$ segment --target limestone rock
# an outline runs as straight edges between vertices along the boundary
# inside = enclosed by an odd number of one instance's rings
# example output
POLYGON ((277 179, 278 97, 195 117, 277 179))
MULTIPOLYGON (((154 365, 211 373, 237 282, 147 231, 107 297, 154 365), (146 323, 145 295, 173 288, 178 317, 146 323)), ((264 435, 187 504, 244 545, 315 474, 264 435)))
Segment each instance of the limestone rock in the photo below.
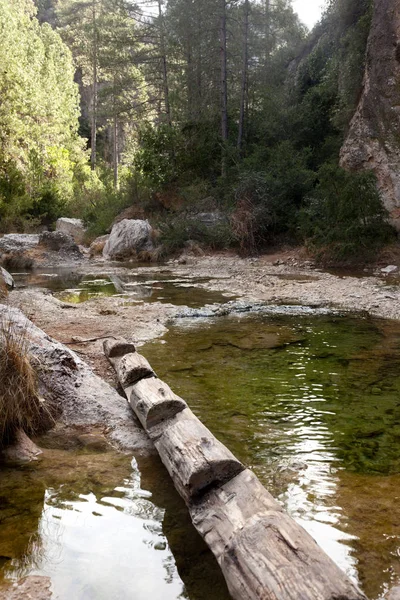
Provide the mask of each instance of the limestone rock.
POLYGON ((90 256, 92 257, 98 255, 102 255, 105 246, 110 236, 108 234, 96 238, 91 244, 89 250, 90 256))
POLYGON ((5 234, 0 240, 0 253, 5 254, 19 253, 29 249, 33 248, 39 244, 39 235, 33 234, 5 234))
POLYGON ((106 259, 113 260, 122 260, 136 255, 141 252, 146 251, 151 252, 154 248, 152 240, 152 235, 153 231, 151 226, 147 220, 130 220, 126 219, 113 226, 110 236, 104 248, 103 255, 106 259))
POLYGON ((393 225, 400 230, 400 87, 398 83, 400 79, 400 13, 397 0, 374 0, 374 11, 367 49, 366 67, 364 76, 363 89, 357 110, 351 122, 349 132, 341 151, 341 165, 350 170, 358 171, 372 169, 376 176, 385 206, 389 212, 393 225))
POLYGON ((399 270, 397 266, 395 265, 389 265, 386 267, 381 269, 381 273, 386 274, 391 274, 395 273, 399 270))
POLYGON ((71 236, 77 244, 82 244, 86 230, 83 223, 81 219, 65 218, 59 218, 56 223, 56 230, 67 234, 71 236))
POLYGON ((60 421, 64 426, 74 426, 86 429, 104 425, 107 429, 107 438, 115 445, 125 450, 133 450, 152 451, 152 444, 137 422, 132 419, 132 411, 125 399, 121 397, 115 389, 93 373, 90 367, 67 347, 52 339, 30 321, 17 309, 8 307, 0 304, 0 319, 5 318, 10 321, 17 331, 28 331, 28 351, 42 367, 38 373, 40 393, 46 400, 50 400, 56 409, 61 410, 60 421))
POLYGON ((12 290, 14 287, 14 280, 12 276, 4 268, 0 267, 0 280, 4 280, 3 281, 5 285, 8 290, 12 290))
POLYGON ((15 442, 11 445, 5 448, 2 452, 2 458, 9 462, 24 463, 36 460, 42 452, 26 434, 23 430, 18 430, 15 437, 15 442))
POLYGON ((385 596, 385 600, 400 600, 400 586, 396 586, 390 590, 387 596, 385 596))
POLYGON ((75 242, 71 235, 64 233, 60 231, 55 232, 45 232, 41 234, 39 240, 40 244, 53 251, 61 251, 69 255, 82 256, 78 246, 75 242))

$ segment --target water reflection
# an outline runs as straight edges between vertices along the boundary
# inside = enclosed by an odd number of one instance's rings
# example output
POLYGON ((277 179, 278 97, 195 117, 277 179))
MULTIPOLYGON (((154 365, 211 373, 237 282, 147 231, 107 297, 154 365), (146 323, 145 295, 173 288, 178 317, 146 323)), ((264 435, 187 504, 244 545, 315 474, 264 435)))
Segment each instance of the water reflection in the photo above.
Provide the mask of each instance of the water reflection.
POLYGON ((93 454, 86 452, 46 450, 44 460, 36 465, 1 471, 6 477, 0 479, 0 494, 5 508, 1 512, 0 548, 7 549, 8 559, 0 567, 0 580, 15 580, 30 574, 50 576, 55 595, 59 600, 122 599, 133 597, 137 600, 177 600, 181 598, 224 600, 229 598, 222 577, 212 556, 189 522, 187 511, 158 460, 154 458, 140 459, 144 483, 135 460, 130 466, 130 459, 112 452, 93 454), (37 509, 31 514, 31 503, 37 490, 37 509), (215 584, 211 596, 208 585, 210 581, 215 584), (30 515, 30 523, 24 522, 24 515, 30 515))
POLYGON ((260 476, 265 485, 284 505, 288 512, 308 530, 335 561, 352 577, 360 583, 370 598, 380 598, 389 585, 400 581, 400 517, 396 507, 400 466, 400 328, 396 325, 362 319, 323 317, 313 319, 297 317, 275 318, 261 317, 238 319, 229 318, 195 328, 171 330, 163 340, 147 344, 143 351, 159 374, 191 404, 197 414, 224 443, 260 476))
POLYGON ((17 288, 30 287, 41 287, 53 291, 60 300, 72 303, 81 303, 97 297, 114 296, 121 298, 121 304, 134 304, 140 302, 154 302, 171 303, 178 306, 188 306, 192 308, 198 308, 205 305, 223 301, 234 296, 227 296, 219 292, 213 292, 201 286, 211 278, 192 278, 188 276, 184 276, 178 279, 167 273, 154 272, 150 274, 142 271, 134 271, 119 275, 111 272, 98 275, 84 275, 70 269, 60 268, 58 269, 38 270, 32 273, 13 273, 17 288))

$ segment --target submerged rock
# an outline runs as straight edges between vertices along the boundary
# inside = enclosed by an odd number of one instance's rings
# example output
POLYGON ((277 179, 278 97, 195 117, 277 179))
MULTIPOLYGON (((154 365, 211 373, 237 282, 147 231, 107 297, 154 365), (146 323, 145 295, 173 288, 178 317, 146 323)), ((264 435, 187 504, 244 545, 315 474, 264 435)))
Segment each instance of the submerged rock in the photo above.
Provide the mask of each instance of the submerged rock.
POLYGON ((142 252, 150 252, 154 250, 154 245, 152 240, 153 230, 150 224, 147 220, 132 220, 126 219, 113 226, 110 236, 106 243, 103 251, 103 255, 106 259, 113 260, 120 260, 132 257, 142 252))
POLYGON ((81 219, 65 218, 59 218, 56 223, 56 230, 67 234, 71 236, 77 244, 82 244, 86 230, 83 223, 81 219))

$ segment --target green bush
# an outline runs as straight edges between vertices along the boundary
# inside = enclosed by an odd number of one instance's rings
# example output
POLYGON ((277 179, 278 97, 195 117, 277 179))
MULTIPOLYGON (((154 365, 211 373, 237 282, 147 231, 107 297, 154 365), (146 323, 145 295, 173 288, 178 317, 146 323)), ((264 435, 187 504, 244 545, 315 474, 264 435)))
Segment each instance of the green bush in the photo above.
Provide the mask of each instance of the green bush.
POLYGON ((196 242, 199 246, 213 250, 220 250, 228 248, 233 245, 234 240, 230 224, 227 218, 211 226, 207 226, 196 219, 196 215, 189 215, 186 213, 176 213, 157 225, 160 233, 159 240, 162 246, 164 255, 168 256, 184 249, 189 241, 196 242))
POLYGON ((299 222, 300 231, 310 248, 314 250, 319 258, 325 262, 354 262, 371 258, 378 249, 393 238, 393 230, 387 221, 387 213, 377 190, 375 178, 371 172, 353 174, 333 165, 324 165, 319 172, 319 182, 300 214, 299 222))

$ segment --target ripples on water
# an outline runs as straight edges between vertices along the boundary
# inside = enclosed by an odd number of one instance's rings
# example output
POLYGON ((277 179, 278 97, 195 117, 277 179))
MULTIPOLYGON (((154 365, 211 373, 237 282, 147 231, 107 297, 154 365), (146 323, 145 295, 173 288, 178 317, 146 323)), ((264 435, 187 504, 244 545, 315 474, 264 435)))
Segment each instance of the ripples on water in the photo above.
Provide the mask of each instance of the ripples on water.
POLYGON ((374 598, 379 598, 392 584, 400 582, 400 510, 397 506, 400 464, 400 327, 392 323, 329 316, 314 318, 305 317, 221 319, 212 324, 174 329, 161 340, 147 344, 143 351, 161 377, 165 378, 178 393, 187 399, 198 415, 227 446, 258 474, 266 486, 282 503, 290 514, 307 529, 335 561, 374 598))
MULTIPOLYGON (((268 489, 351 577, 358 581, 371 600, 380 599, 387 589, 400 581, 400 330, 397 324, 344 317, 272 316, 219 318, 214 321, 191 321, 172 328, 163 339, 147 344, 142 350, 158 373, 186 400, 210 429, 248 466, 254 469, 268 489)), ((227 600, 229 596, 214 559, 190 524, 187 511, 158 460, 138 458, 138 467, 114 452, 91 453, 86 450, 47 450, 43 461, 35 465, 0 471, 0 577, 15 579, 28 573, 50 575, 60 600, 80 599, 127 598, 161 600, 227 600)))

